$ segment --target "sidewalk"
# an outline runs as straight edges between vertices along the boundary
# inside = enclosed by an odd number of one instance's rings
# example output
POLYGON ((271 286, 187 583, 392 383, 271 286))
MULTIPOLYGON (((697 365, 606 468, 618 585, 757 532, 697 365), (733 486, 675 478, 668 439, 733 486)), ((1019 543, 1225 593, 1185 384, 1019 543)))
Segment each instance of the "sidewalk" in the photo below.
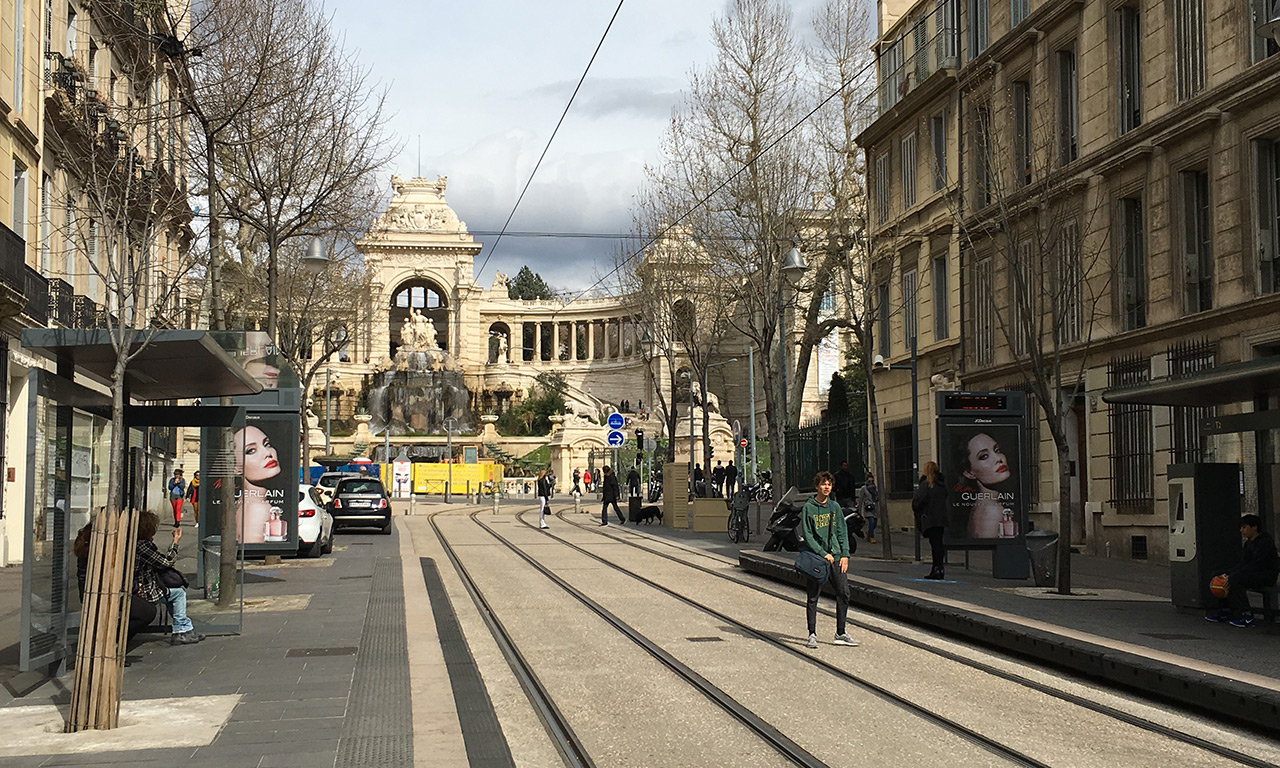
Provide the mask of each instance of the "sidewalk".
MULTIPOLYGON (((1079 555, 1072 556, 1073 596, 1057 596, 1052 589, 1036 588, 1031 580, 1013 581, 992 578, 990 552, 972 551, 968 570, 964 567, 965 552, 950 552, 946 581, 926 581, 928 548, 925 541, 923 563, 914 562, 914 532, 893 531, 895 561, 881 558, 881 545, 861 541, 850 567, 851 601, 854 608, 884 614, 1084 676, 1103 679, 1275 733, 1280 724, 1280 625, 1264 626, 1242 629, 1205 621, 1203 612, 1176 609, 1170 602, 1170 574, 1168 565, 1079 555)), ((640 532, 670 539, 736 559, 745 571, 799 586, 801 577, 793 570, 794 554, 760 552, 766 537, 754 535, 745 548, 731 543, 725 533, 702 534, 656 526, 638 526, 640 532)))

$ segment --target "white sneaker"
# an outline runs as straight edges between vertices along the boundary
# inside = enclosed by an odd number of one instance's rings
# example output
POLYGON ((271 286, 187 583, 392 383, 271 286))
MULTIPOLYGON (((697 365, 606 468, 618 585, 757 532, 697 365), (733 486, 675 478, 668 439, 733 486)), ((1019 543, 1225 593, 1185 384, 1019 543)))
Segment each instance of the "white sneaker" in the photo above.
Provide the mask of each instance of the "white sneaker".
POLYGON ((549 527, 545 522, 540 524, 540 529, 544 529, 544 530, 549 528, 549 527))
POLYGON ((811 633, 808 638, 807 647, 811 649, 817 649, 819 646, 818 640, 816 634, 811 633))
POLYGON ((859 641, 855 640, 847 633, 835 635, 834 645, 855 647, 860 645, 859 641))

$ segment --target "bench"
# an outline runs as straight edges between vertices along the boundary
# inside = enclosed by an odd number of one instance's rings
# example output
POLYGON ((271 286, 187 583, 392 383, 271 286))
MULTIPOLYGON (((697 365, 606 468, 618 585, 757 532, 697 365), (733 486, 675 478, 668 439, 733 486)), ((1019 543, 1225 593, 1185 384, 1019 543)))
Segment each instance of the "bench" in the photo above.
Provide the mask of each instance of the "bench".
POLYGON ((1274 585, 1257 588, 1251 588, 1247 591, 1259 593, 1262 597, 1262 607, 1261 611, 1264 622, 1269 623, 1274 622, 1277 614, 1277 597, 1280 596, 1280 583, 1274 585))

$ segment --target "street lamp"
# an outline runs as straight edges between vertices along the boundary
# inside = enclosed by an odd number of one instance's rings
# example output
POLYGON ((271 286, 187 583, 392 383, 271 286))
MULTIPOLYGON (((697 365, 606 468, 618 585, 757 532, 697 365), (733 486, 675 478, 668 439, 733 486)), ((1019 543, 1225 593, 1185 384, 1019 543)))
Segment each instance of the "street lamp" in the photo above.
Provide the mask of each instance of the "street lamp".
MULTIPOLYGON (((708 364, 704 367, 702 381, 703 386, 702 391, 704 406, 704 413, 707 413, 706 409, 707 407, 709 387, 708 375, 711 368, 737 362, 737 358, 733 358, 719 362, 708 364)), ((703 459, 709 462, 704 474, 709 476, 710 472, 710 460, 709 456, 710 450, 709 429, 705 429, 703 436, 703 459)), ((705 484, 704 486, 704 498, 707 494, 705 484)))
MULTIPOLYGON (((787 395, 787 339, 785 317, 786 304, 784 298, 785 287, 789 285, 793 287, 797 284, 807 270, 807 264, 795 241, 792 239, 792 246, 787 253, 780 270, 784 280, 778 283, 778 319, 779 361, 781 388, 781 411, 779 436, 782 442, 780 447, 785 459, 785 437, 788 416, 787 395)), ((785 460, 782 468, 785 476, 785 460)), ((790 483, 790 478, 785 479, 790 483)))
MULTIPOLYGON (((888 364, 880 354, 875 355, 872 366, 873 374, 883 371, 902 370, 909 370, 911 375, 911 395, 912 453, 913 465, 912 482, 918 477, 919 467, 919 436, 917 344, 914 335, 910 339, 910 362, 906 365, 900 365, 888 364)), ((918 562, 921 558, 921 543, 920 532, 917 526, 915 534, 915 558, 918 562)), ((884 529, 888 531, 888 523, 886 519, 884 529)))
POLYGON ((323 271, 330 261, 330 257, 319 237, 314 237, 308 247, 301 260, 302 264, 305 269, 313 274, 323 271))

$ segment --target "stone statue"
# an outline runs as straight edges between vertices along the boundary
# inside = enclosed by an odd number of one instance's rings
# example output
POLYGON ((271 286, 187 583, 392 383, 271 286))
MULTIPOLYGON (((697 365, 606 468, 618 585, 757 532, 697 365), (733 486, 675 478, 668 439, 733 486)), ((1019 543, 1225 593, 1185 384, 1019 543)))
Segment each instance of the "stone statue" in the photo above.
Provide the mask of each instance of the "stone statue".
POLYGON ((506 334, 498 334, 497 339, 497 362, 504 363, 508 362, 508 343, 506 334))
POLYGON ((404 320, 400 333, 400 342, 402 348, 409 349, 416 349, 415 338, 415 325, 412 317, 409 317, 404 320))
POLYGON ((506 273, 500 271, 496 271, 494 280, 490 290, 495 292, 499 291, 505 295, 509 288, 509 279, 506 273))
POLYGON ((433 323, 415 308, 412 315, 413 327, 414 348, 424 350, 435 350, 439 348, 433 323))

